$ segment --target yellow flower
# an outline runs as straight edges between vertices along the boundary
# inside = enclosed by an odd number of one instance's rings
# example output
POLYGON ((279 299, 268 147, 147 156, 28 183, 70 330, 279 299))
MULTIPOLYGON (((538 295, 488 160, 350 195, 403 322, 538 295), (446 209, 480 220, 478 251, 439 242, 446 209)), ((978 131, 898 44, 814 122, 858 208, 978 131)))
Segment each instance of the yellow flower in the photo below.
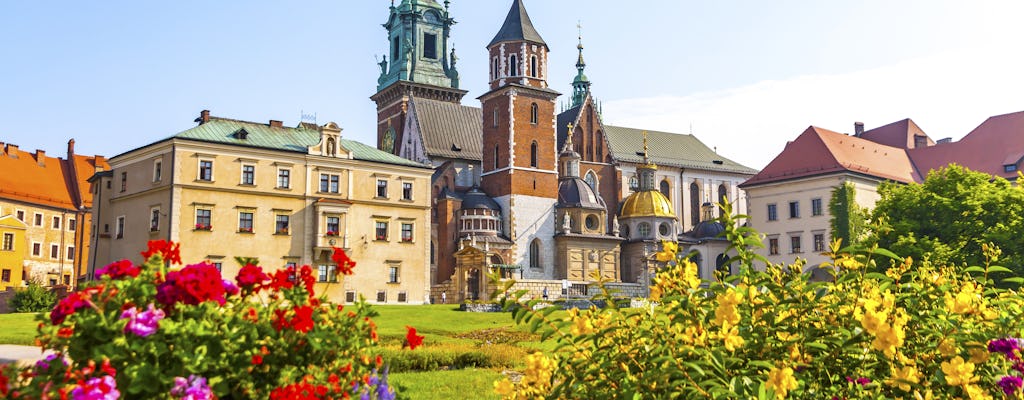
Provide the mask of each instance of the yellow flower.
POLYGON ((964 386, 964 391, 968 394, 969 399, 974 400, 988 400, 994 398, 985 391, 985 390, 978 386, 973 384, 969 384, 964 386))
POLYGON ((910 383, 914 383, 915 384, 920 383, 920 374, 915 366, 905 366, 898 369, 893 367, 891 370, 891 378, 886 382, 889 384, 897 387, 901 390, 909 392, 911 388, 910 383))
POLYGON ((948 385, 953 386, 958 386, 968 384, 978 380, 973 375, 975 365, 970 362, 965 362, 959 355, 949 361, 941 363, 941 368, 945 376, 945 379, 948 385))
POLYGON ((499 381, 493 383, 495 393, 501 396, 507 396, 513 393, 514 387, 510 380, 506 378, 499 381))
POLYGON ((852 270, 857 270, 863 267, 861 263, 855 259, 847 255, 843 255, 843 256, 835 261, 835 266, 843 269, 852 270))
POLYGON ((977 296, 973 284, 968 283, 961 288, 960 292, 955 295, 955 297, 948 293, 945 296, 946 305, 948 312, 956 314, 969 314, 976 311, 975 301, 977 296))
POLYGON ((949 357, 957 353, 958 349, 954 340, 948 338, 941 341, 938 347, 940 354, 945 357, 949 357))
POLYGON ((968 354, 969 352, 971 362, 977 364, 981 364, 989 360, 989 353, 986 348, 980 347, 973 347, 968 349, 968 354))
POLYGON ((792 368, 786 367, 781 368, 772 368, 768 374, 768 379, 766 383, 766 387, 774 392, 777 399, 783 399, 787 397, 789 391, 797 388, 798 383, 793 376, 794 372, 792 368))
POLYGON ((527 367, 521 382, 527 386, 533 387, 542 391, 546 389, 550 386, 552 374, 555 367, 555 362, 540 352, 536 352, 527 356, 526 363, 527 367))
POLYGON ((656 260, 660 262, 668 262, 676 259, 676 254, 678 251, 678 247, 677 243, 670 241, 662 241, 662 251, 656 253, 655 256, 656 260))
POLYGON ((882 313, 869 310, 870 311, 865 312, 861 320, 861 324, 868 333, 873 335, 877 335, 879 330, 885 325, 888 317, 887 313, 882 313))
POLYGON ((741 347, 745 344, 745 340, 739 334, 737 327, 733 326, 732 328, 727 331, 723 330, 722 335, 725 347, 731 352, 741 347))

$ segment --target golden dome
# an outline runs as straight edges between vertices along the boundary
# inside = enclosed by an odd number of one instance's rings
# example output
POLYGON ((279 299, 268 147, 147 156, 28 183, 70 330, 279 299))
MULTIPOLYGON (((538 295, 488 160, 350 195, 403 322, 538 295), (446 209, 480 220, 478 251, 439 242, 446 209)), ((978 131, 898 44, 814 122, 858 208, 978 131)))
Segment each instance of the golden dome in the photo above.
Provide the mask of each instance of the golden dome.
POLYGON ((648 217, 652 216, 661 217, 675 217, 671 202, 660 191, 643 191, 634 193, 627 197, 622 204, 620 218, 643 217, 648 217))

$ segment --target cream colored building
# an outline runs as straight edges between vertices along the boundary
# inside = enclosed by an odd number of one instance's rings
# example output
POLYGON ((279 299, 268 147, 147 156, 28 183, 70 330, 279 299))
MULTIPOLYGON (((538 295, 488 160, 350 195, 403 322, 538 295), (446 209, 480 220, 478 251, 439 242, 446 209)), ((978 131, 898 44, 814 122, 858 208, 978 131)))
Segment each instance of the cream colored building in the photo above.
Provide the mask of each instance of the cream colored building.
POLYGON ((332 122, 322 126, 304 123, 296 128, 283 127, 279 120, 264 124, 212 117, 204 110, 198 127, 111 158, 111 170, 93 177, 97 198, 93 269, 124 258, 138 260, 148 240, 166 239, 181 243, 181 257, 187 264, 207 260, 220 267, 225 278, 234 278, 239 268, 234 257, 255 257, 269 270, 292 265, 311 265, 318 278, 317 290, 336 302, 352 302, 361 295, 376 303, 422 304, 429 299, 429 186, 432 168, 342 138, 340 128, 332 122), (357 264, 353 276, 337 276, 331 257, 333 247, 343 247, 357 264))

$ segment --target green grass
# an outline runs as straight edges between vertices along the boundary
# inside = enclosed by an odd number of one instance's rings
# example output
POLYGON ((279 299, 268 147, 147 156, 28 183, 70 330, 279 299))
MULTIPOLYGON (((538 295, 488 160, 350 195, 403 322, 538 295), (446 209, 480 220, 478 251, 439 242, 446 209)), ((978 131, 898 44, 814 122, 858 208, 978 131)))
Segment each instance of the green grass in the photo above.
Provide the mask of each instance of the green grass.
POLYGON ((499 399, 493 389, 493 382, 503 377, 499 371, 484 369, 466 369, 462 370, 396 373, 390 375, 389 382, 396 390, 400 398, 405 399, 428 400, 476 399, 499 399))
POLYGON ((33 345, 37 330, 38 323, 35 319, 35 313, 15 313, 11 314, 0 314, 0 344, 33 345))

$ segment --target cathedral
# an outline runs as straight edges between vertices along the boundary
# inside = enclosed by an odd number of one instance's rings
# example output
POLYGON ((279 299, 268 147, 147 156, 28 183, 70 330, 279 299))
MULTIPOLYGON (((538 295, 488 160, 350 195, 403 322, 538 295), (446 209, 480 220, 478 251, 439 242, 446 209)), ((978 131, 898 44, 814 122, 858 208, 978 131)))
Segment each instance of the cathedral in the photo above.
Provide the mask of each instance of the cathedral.
POLYGON ((381 60, 377 91, 371 98, 377 104, 377 148, 432 167, 431 284, 454 300, 476 299, 486 295, 486 273, 495 271, 521 282, 536 282, 529 289, 554 296, 569 292, 569 285, 586 285, 597 280, 626 283, 644 283, 651 271, 650 256, 660 249, 660 241, 677 241, 699 265, 702 277, 709 277, 716 268, 724 268, 726 243, 716 235, 723 229, 714 219, 719 211, 712 204, 724 199, 736 204, 734 212, 745 213, 746 197, 738 185, 757 172, 720 155, 693 136, 607 125, 603 124, 601 107, 592 94, 580 39, 571 95, 562 108, 557 104, 561 94, 550 87, 549 64, 550 49, 530 19, 523 0, 514 0, 502 25, 487 46, 489 90, 478 96, 479 107, 461 104, 467 92, 459 88, 458 57, 448 43, 455 20, 450 14, 450 1, 404 0, 391 6, 386 24, 390 56, 381 60))

